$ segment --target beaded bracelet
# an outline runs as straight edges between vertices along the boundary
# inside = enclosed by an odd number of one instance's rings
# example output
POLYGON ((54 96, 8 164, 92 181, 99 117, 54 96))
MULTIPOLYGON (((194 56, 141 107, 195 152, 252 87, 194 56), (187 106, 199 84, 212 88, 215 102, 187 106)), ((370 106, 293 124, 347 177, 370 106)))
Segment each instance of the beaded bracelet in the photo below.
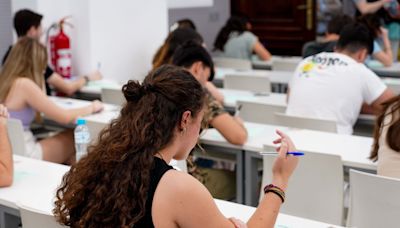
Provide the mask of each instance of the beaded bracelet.
POLYGON ((275 194, 281 198, 283 204, 285 200, 285 192, 280 188, 279 187, 272 184, 270 184, 264 187, 264 193, 267 194, 269 192, 271 192, 275 194))

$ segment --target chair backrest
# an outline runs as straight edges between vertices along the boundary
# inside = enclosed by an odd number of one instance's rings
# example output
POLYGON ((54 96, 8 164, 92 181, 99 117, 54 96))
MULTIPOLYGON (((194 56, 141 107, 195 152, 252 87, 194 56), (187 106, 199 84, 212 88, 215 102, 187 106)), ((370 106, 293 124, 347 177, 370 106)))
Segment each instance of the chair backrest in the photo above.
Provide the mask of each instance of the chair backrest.
POLYGON ((245 90, 255 92, 266 93, 270 93, 271 91, 271 85, 270 81, 268 77, 257 76, 243 75, 229 75, 229 74, 225 76, 224 81, 224 88, 228 89, 245 90))
POLYGON ((400 203, 400 180, 361 172, 360 171, 350 170, 350 200, 349 211, 347 221, 347 226, 367 228, 378 227, 399 227, 400 203))
POLYGON ((239 101, 241 100, 237 101, 237 105, 241 107, 241 109, 239 115, 244 121, 257 123, 268 124, 276 124, 275 117, 275 113, 284 113, 286 109, 286 106, 275 105, 269 104, 265 104, 256 102, 248 101, 239 101))
POLYGON ((400 84, 391 83, 387 83, 388 88, 389 88, 396 94, 400 94, 400 84))
POLYGON ((188 172, 187 168, 187 164, 186 160, 178 160, 172 159, 169 165, 170 165, 179 169, 179 171, 185 172, 186 173, 188 172))
POLYGON ((320 119, 306 117, 302 117, 284 114, 285 113, 275 113, 275 118, 277 125, 279 125, 296 128, 305 129, 337 133, 337 127, 336 122, 332 120, 320 119))
MULTIPOLYGON (((306 152, 306 156, 302 157, 294 173, 290 180, 289 187, 286 192, 286 201, 281 208, 281 212, 287 214, 337 225, 341 225, 343 221, 344 203, 343 197, 344 193, 343 168, 341 157, 337 155, 323 154, 320 153, 306 152)), ((266 155, 263 160, 263 170, 262 187, 272 182, 272 167, 276 156, 272 155, 266 155)), ((268 152, 276 150, 273 147, 265 146, 264 150, 268 152)), ((261 196, 263 196, 263 190, 261 190, 261 196)))
POLYGON ((87 120, 86 123, 87 127, 88 127, 91 138, 91 143, 95 143, 98 138, 99 134, 99 133, 108 125, 104 123, 100 123, 89 120, 87 120))
POLYGON ((238 70, 250 70, 252 69, 252 65, 251 61, 243 59, 229 58, 216 57, 214 58, 213 59, 214 65, 217 67, 226 68, 230 68, 238 70))
POLYGON ((23 228, 36 228, 40 227, 53 228, 61 228, 66 227, 56 222, 55 218, 53 215, 42 212, 22 205, 18 205, 20 213, 22 225, 23 228))
POLYGON ((24 138, 24 131, 23 126, 21 120, 17 119, 15 119, 10 118, 7 122, 7 127, 9 139, 11 145, 12 151, 12 153, 17 155, 26 156, 26 150, 27 150, 24 138))
POLYGON ((101 92, 101 96, 102 102, 110 104, 113 104, 122 106, 126 101, 126 100, 121 90, 121 89, 103 88, 102 88, 101 92))
POLYGON ((287 71, 294 72, 298 64, 298 62, 292 61, 287 61, 279 59, 274 59, 272 63, 272 70, 275 71, 287 71))

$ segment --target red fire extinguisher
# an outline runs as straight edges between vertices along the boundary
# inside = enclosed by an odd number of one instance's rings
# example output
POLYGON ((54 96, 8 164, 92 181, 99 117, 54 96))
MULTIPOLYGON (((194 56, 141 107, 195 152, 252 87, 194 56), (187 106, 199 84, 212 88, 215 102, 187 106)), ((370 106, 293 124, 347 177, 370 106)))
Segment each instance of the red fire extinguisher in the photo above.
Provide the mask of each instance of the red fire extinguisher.
POLYGON ((64 25, 66 24, 72 27, 72 25, 66 22, 67 17, 62 19, 57 23, 55 23, 49 28, 48 33, 49 34, 51 29, 58 29, 58 33, 49 37, 51 62, 55 71, 61 75, 65 78, 70 78, 72 70, 72 64, 70 43, 70 39, 64 32, 64 25))

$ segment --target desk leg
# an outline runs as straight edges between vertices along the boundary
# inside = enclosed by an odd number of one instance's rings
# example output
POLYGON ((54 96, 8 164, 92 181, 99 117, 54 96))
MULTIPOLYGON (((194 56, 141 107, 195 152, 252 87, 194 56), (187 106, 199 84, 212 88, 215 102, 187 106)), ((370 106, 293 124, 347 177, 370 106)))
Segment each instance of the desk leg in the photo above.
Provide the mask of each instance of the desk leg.
POLYGON ((259 191, 260 187, 259 184, 261 179, 260 178, 258 172, 258 165, 259 161, 262 161, 262 156, 257 153, 247 151, 244 153, 245 161, 245 184, 244 188, 245 196, 245 204, 251 206, 256 206, 258 205, 259 197, 259 191))
POLYGON ((21 222, 19 212, 18 210, 10 208, 0 205, 0 228, 17 228, 20 226, 21 222))
POLYGON ((204 145, 202 145, 206 152, 208 150, 215 152, 232 155, 232 154, 236 156, 236 202, 242 204, 244 203, 244 173, 244 151, 239 149, 231 149, 229 148, 203 144, 204 145))

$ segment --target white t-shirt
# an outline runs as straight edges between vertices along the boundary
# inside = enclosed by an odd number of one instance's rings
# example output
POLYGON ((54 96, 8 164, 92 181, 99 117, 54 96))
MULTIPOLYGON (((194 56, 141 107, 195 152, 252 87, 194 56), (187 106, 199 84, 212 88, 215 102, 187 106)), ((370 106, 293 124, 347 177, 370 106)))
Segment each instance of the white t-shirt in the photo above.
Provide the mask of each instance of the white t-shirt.
POLYGON ((357 62, 350 57, 339 53, 330 53, 324 52, 305 59, 299 64, 289 84, 290 91, 288 104, 286 113, 290 115, 296 115, 306 117, 335 120, 337 124, 338 133, 348 134, 352 134, 353 130, 352 127, 355 123, 359 115, 363 101, 370 105, 386 90, 386 85, 370 70, 363 64, 357 62))

